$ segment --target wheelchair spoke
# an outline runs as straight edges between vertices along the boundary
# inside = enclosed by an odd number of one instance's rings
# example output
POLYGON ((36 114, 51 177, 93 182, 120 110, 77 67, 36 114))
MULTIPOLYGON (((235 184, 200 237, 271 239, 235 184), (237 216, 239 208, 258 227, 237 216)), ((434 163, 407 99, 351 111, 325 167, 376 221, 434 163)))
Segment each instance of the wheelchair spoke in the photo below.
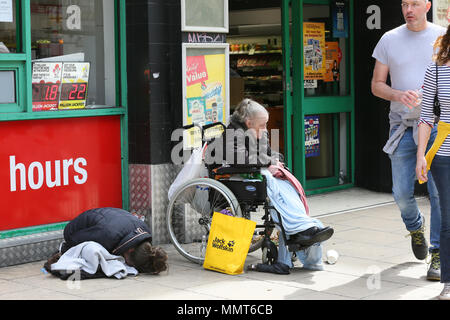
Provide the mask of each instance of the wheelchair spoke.
POLYGON ((169 231, 170 239, 176 248, 183 256, 192 261, 198 263, 202 263, 204 253, 202 239, 207 240, 210 230, 212 216, 214 211, 219 211, 227 209, 236 216, 237 201, 234 195, 222 184, 214 180, 206 178, 200 178, 192 181, 181 186, 175 193, 168 207, 167 218, 167 226, 169 231))

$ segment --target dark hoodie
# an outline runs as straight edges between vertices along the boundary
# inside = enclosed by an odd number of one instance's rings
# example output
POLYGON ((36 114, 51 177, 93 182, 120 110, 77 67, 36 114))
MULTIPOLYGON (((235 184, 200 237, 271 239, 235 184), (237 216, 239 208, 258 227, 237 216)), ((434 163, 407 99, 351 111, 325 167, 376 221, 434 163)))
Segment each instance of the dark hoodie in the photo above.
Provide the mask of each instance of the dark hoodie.
POLYGON ((93 241, 99 243, 112 254, 117 255, 121 255, 129 249, 135 247, 140 243, 145 240, 151 241, 151 232, 147 224, 136 217, 129 212, 118 208, 98 208, 85 211, 68 223, 64 230, 64 238, 66 242, 64 251, 85 241, 93 241))

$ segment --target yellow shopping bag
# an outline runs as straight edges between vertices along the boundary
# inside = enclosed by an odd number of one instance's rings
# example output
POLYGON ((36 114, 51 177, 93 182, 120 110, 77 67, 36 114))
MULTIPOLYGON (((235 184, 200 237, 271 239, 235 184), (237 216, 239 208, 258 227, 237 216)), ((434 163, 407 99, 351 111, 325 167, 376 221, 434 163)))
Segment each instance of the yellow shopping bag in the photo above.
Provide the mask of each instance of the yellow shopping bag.
POLYGON ((256 222, 244 218, 228 216, 214 211, 203 267, 207 269, 233 275, 243 273, 244 264, 251 242, 256 225, 256 222))

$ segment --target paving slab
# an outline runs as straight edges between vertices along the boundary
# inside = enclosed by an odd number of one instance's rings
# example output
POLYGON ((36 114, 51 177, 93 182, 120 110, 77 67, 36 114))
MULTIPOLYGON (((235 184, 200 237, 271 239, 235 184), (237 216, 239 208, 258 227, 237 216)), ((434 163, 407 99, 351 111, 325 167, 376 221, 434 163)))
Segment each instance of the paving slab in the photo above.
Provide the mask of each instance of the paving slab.
MULTIPOLYGON (((358 190, 353 190, 330 196, 323 195, 312 197, 312 209, 317 209, 318 215, 324 224, 332 226, 335 230, 334 236, 323 244, 323 252, 332 249, 337 250, 340 256, 336 264, 324 264, 324 271, 312 271, 303 269, 299 261, 294 261, 295 267, 288 276, 246 271, 242 274, 233 276, 203 269, 201 265, 192 263, 184 258, 169 244, 162 245, 169 255, 169 270, 158 275, 140 275, 120 280, 103 278, 78 281, 63 281, 42 271, 44 260, 15 266, 0 268, 0 300, 174 300, 178 301, 215 300, 337 300, 435 300, 442 288, 442 284, 425 280, 428 263, 414 259, 410 246, 410 238, 405 238, 406 231, 401 220, 397 206, 393 203, 391 195, 383 194, 374 200, 374 193, 358 190), (336 204, 336 195, 340 200, 336 204)), ((427 229, 429 225, 429 201, 423 197, 418 199, 419 207, 427 219, 427 229)), ((260 262, 261 250, 248 255, 246 264, 260 262)))

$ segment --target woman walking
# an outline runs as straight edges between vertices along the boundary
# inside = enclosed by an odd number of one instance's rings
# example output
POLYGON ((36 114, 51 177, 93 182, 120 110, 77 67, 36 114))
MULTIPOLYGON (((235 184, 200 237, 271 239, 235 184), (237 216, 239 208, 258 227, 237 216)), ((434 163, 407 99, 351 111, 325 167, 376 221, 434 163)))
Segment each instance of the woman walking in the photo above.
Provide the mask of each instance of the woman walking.
POLYGON ((435 46, 437 53, 434 58, 435 62, 428 67, 425 75, 423 93, 423 98, 421 114, 419 124, 417 157, 416 174, 420 182, 427 181, 427 172, 431 169, 439 195, 441 213, 440 254, 441 283, 444 283, 444 288, 439 296, 440 300, 450 300, 450 135, 450 25, 447 29, 446 34, 436 40, 435 46), (435 116, 440 118, 438 125, 438 133, 433 145, 425 156, 425 151, 432 127, 434 126, 435 116))

